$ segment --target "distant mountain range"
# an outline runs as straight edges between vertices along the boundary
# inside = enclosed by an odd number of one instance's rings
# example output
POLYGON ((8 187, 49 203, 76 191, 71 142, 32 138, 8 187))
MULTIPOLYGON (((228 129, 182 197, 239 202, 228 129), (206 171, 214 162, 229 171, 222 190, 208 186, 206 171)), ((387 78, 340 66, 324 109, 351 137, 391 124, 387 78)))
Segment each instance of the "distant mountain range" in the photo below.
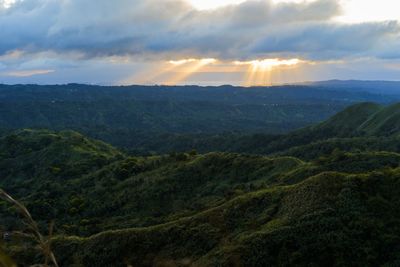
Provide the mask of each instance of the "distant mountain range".
POLYGON ((375 94, 400 96, 400 81, 372 81, 350 80, 330 80, 326 81, 303 83, 304 85, 327 88, 335 88, 340 90, 353 91, 360 91, 369 92, 375 94))

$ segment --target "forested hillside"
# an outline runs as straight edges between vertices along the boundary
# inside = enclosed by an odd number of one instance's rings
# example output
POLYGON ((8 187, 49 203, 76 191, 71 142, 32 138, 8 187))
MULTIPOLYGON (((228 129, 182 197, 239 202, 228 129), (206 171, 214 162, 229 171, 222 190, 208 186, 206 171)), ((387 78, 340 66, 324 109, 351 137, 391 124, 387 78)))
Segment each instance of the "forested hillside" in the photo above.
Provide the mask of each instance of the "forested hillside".
POLYGON ((187 149, 183 142, 201 142, 212 137, 258 133, 269 134, 281 134, 323 121, 351 104, 367 101, 371 101, 386 104, 400 100, 400 96, 391 94, 391 90, 375 92, 365 89, 350 91, 340 88, 321 86, 284 86, 252 88, 234 87, 230 86, 212 87, 184 86, 180 87, 166 86, 141 86, 107 87, 74 84, 53 86, 25 85, 0 85, 0 133, 23 128, 49 129, 54 130, 74 130, 93 138, 102 140, 120 148, 130 150, 136 154, 163 153, 175 150, 187 149), (172 147, 165 147, 165 139, 172 143, 172 147))
POLYGON ((400 148, 397 144, 400 137, 400 104, 383 105, 367 102, 350 106, 332 117, 326 121, 281 135, 261 134, 240 134, 236 133, 207 135, 160 135, 147 142, 142 142, 139 147, 143 152, 164 153, 175 151, 186 151, 195 149, 201 152, 219 151, 247 153, 268 155, 278 153, 286 155, 293 155, 302 158, 312 158, 331 153, 336 147, 348 151, 386 150, 395 152, 399 152, 400 148))
MULTIPOLYGON (((362 103, 350 107, 324 122, 285 135, 273 136, 238 136, 223 144, 247 153, 217 152, 198 154, 195 150, 143 157, 131 156, 100 141, 93 140, 73 131, 19 130, 0 138, 0 186, 25 204, 43 230, 49 221, 55 219, 54 252, 62 266, 336 266, 397 266, 400 260, 400 201, 400 143, 397 116, 399 104, 384 106, 371 103, 362 103)), ((6 252, 23 265, 41 261, 35 249, 26 238, 15 238, 6 247, 6 252)), ((8 204, 1 202, 1 228, 10 231, 26 231, 25 227, 8 204)), ((218 152, 221 142, 215 142, 214 150, 218 152)))
POLYGON ((400 0, 15 0, 0 0, 0 267, 400 267, 400 0))

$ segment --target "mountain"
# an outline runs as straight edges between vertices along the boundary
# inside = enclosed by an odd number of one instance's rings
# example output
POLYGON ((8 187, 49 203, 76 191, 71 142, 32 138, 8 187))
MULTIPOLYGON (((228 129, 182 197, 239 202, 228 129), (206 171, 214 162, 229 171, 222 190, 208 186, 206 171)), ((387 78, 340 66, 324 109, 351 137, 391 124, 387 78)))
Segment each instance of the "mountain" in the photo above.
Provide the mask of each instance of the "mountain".
MULTIPOLYGON (((400 153, 392 150, 400 149, 400 141, 394 127, 389 134, 384 132, 385 121, 396 117, 397 105, 384 106, 370 103, 363 103, 348 108, 325 122, 284 135, 265 137, 238 136, 228 142, 242 141, 236 146, 251 149, 269 147, 272 152, 268 156, 251 153, 214 152, 199 154, 194 151, 142 157, 132 157, 105 143, 93 140, 73 131, 19 130, 0 139, 1 157, 1 175, 0 186, 24 203, 42 228, 53 218, 56 224, 53 248, 61 266, 334 266, 395 266, 399 264, 400 215, 400 153), (371 125, 380 131, 366 132, 363 128, 371 125), (278 151, 279 146, 287 148, 278 151)), ((30 241, 19 237, 6 246, 7 252, 21 264, 29 265, 37 260, 35 247, 29 246, 30 241)), ((25 226, 14 219, 13 212, 5 203, 0 202, 0 226, 10 230, 23 230, 25 226)))

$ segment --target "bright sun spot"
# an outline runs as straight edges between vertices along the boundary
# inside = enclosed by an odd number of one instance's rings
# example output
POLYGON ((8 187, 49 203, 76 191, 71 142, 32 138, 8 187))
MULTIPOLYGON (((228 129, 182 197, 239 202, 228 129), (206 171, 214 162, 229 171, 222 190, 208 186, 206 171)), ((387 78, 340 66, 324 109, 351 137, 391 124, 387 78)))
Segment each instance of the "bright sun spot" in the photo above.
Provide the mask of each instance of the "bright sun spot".
POLYGON ((1 2, 0 0, 0 5, 1 7, 1 3, 5 8, 8 8, 13 5, 16 1, 17 0, 4 0, 1 2))
POLYGON ((195 59, 183 59, 179 60, 173 60, 169 61, 170 64, 178 66, 181 65, 191 62, 194 62, 198 60, 195 59))
POLYGON ((245 1, 246 0, 188 0, 196 9, 203 10, 216 8, 227 5, 235 4, 239 4, 245 1))
MULTIPOLYGON (((400 20, 400 12, 398 12, 400 5, 399 0, 381 0, 377 1, 371 0, 340 0, 343 12, 342 16, 338 16, 335 20, 345 22, 355 23, 369 21, 399 20, 400 20)), ((199 10, 215 9, 223 6, 239 4, 244 2, 247 0, 186 0, 194 7, 199 10)), ((274 4, 285 3, 298 3, 311 2, 314 0, 271 0, 274 4)))
POLYGON ((216 62, 216 59, 211 58, 199 59, 190 58, 190 59, 173 60, 169 61, 170 64, 178 66, 181 65, 188 64, 186 63, 198 62, 204 64, 210 64, 216 62))
MULTIPOLYGON (((186 0, 194 7, 199 10, 203 10, 219 8, 220 7, 230 5, 236 5, 247 1, 249 0, 186 0)), ((283 3, 292 2, 299 3, 303 2, 312 1, 313 0, 272 0, 272 2, 277 3, 283 3)))
POLYGON ((270 70, 275 67, 282 66, 290 66, 298 64, 302 61, 296 58, 292 59, 285 60, 277 59, 265 59, 261 60, 245 61, 235 61, 234 64, 237 65, 250 65, 255 69, 266 70, 270 70))
POLYGON ((274 58, 276 59, 267 59, 247 61, 235 61, 234 64, 240 66, 248 66, 246 72, 245 84, 243 84, 247 86, 258 85, 268 85, 272 84, 272 75, 274 70, 280 70, 286 67, 291 67, 303 62, 299 59, 295 58, 291 59, 280 59, 274 58))

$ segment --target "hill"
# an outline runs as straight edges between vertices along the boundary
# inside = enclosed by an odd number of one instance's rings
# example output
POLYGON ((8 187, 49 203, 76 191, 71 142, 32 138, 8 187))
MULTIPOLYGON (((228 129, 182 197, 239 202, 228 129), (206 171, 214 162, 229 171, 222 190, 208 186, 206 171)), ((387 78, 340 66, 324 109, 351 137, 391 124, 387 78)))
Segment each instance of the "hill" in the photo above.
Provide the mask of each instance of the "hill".
POLYGON ((333 136, 338 137, 348 137, 354 135, 356 135, 360 132, 362 125, 378 112, 385 108, 375 103, 362 103, 360 104, 356 104, 345 109, 344 111, 340 112, 331 118, 324 122, 311 128, 310 131, 317 133, 324 138, 333 136))
POLYGON ((359 131, 364 135, 377 136, 386 136, 399 135, 400 131, 400 103, 390 106, 385 108, 376 113, 367 120, 359 127, 359 131))
MULTIPOLYGON (((342 151, 338 147, 326 154, 302 160, 280 151, 280 155, 270 156, 217 152, 198 154, 194 152, 145 157, 131 157, 104 143, 92 140, 72 131, 56 132, 45 130, 21 130, 0 139, 1 155, 1 175, 0 186, 22 200, 42 227, 52 219, 56 220, 54 251, 62 266, 163 266, 263 266, 267 265, 298 266, 375 266, 380 265, 395 266, 400 258, 398 247, 400 232, 398 228, 399 215, 400 154, 386 151, 380 147, 348 152, 342 151)), ((307 128, 311 131, 340 121, 341 117, 361 124, 386 108, 369 104, 365 104, 349 109, 365 116, 356 121, 347 111, 318 126, 307 128)), ((7 251, 22 264, 31 264, 37 260, 35 248, 28 246, 29 240, 15 239, 7 247, 7 251)), ((10 230, 24 230, 24 225, 16 222, 12 209, 0 201, 0 226, 10 230)), ((350 137, 336 138, 345 145, 357 138, 359 145, 369 146, 365 138, 371 138, 370 144, 379 137, 350 137)), ((400 147, 399 139, 391 139, 394 145, 400 147)), ((303 147, 302 154, 310 153, 309 147, 303 147)), ((300 151, 301 145, 288 149, 300 151)), ((327 142, 331 139, 314 142, 327 142)))
POLYGON ((58 254, 66 265, 124 266, 129 263, 139 266, 311 266, 396 266, 399 260, 398 247, 399 230, 397 226, 399 210, 398 193, 398 172, 390 174, 376 173, 372 175, 348 175, 337 173, 322 173, 293 186, 276 187, 242 195, 215 208, 174 222, 152 227, 105 232, 88 238, 61 238, 56 240, 58 254))
MULTIPOLYGON (((282 172, 294 169, 304 163, 296 159, 287 157, 269 158, 259 156, 219 153, 212 153, 201 155, 183 153, 144 158, 138 157, 128 157, 102 142, 92 141, 74 132, 62 132, 58 133, 47 131, 23 130, 0 140, 0 146, 4 151, 1 160, 1 187, 24 201, 34 216, 41 219, 43 223, 47 220, 58 218, 58 230, 62 233, 88 235, 102 230, 138 226, 147 226, 166 222, 172 219, 192 214, 219 204, 235 195, 266 184, 277 183, 276 179, 282 172)), ((0 220, 7 227, 12 227, 14 223, 8 224, 9 216, 3 216, 0 220)))
MULTIPOLYGON (((110 146, 102 142, 91 140, 78 133, 71 131, 67 131, 56 133, 46 130, 20 130, 12 134, 8 135, 0 139, 0 186, 6 189, 11 193, 27 201, 27 205, 37 217, 42 217, 44 221, 52 219, 55 215, 53 205, 64 205, 64 200, 61 195, 65 193, 70 181, 74 179, 90 173, 100 167, 125 157, 122 153, 110 146)), ((2 212, 8 216, 3 216, 0 220, 5 227, 16 224, 8 212, 2 212)))
MULTIPOLYGON (((400 105, 396 104, 385 106, 381 106, 371 103, 361 103, 350 107, 339 113, 327 121, 312 127, 306 128, 288 135, 274 142, 281 145, 282 150, 290 149, 300 151, 307 151, 311 153, 317 149, 331 153, 333 148, 340 148, 347 151, 361 150, 365 151, 371 149, 393 151, 400 151, 398 144, 400 131, 400 105), (287 140, 298 140, 295 145, 289 144, 287 140), (325 148, 330 147, 330 149, 325 148)), ((283 152, 280 153, 292 155, 294 155, 287 151, 283 152)))
POLYGON ((91 140, 78 133, 71 131, 65 131, 56 133, 46 130, 21 130, 0 139, 0 161, 1 165, 0 176, 4 179, 8 177, 15 179, 19 177, 29 178, 38 176, 39 177, 55 174, 61 178, 69 178, 91 172, 93 166, 101 166, 122 157, 122 153, 110 146, 102 142, 91 140), (28 169, 28 172, 24 171, 28 169))
POLYGON ((337 147, 347 151, 358 151, 356 150, 368 151, 369 148, 386 150, 400 153, 400 149, 397 144, 399 139, 400 127, 400 104, 385 105, 387 106, 367 102, 357 104, 350 106, 332 117, 326 121, 281 135, 255 134, 250 135, 236 134, 215 135, 206 137, 204 136, 189 136, 181 135, 176 136, 170 141, 165 143, 159 142, 145 144, 142 149, 144 151, 151 151, 157 149, 164 152, 173 151, 187 151, 191 149, 196 149, 202 152, 217 150, 221 151, 269 155, 273 154, 288 155, 293 155, 298 157, 310 159, 323 155, 330 154, 337 147))

